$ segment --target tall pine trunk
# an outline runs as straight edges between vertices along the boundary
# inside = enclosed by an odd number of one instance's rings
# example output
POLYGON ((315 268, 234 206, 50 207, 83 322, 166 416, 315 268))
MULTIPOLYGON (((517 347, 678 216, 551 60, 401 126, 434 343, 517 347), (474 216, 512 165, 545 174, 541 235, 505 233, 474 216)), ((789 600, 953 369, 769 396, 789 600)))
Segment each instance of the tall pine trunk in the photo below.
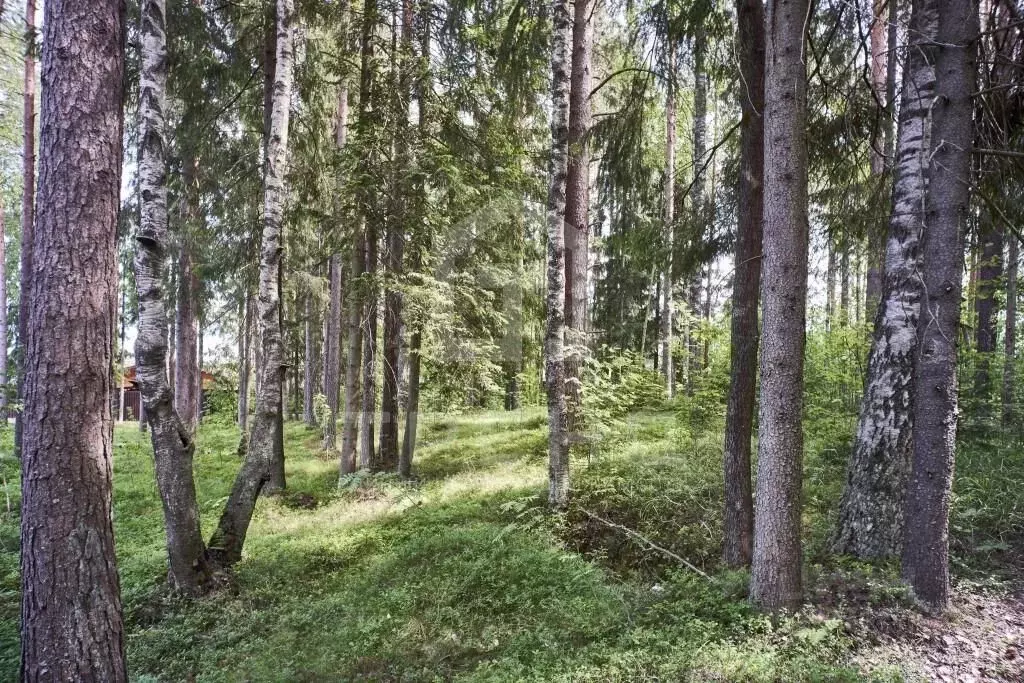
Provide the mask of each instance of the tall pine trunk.
POLYGON ((804 35, 810 13, 809 0, 770 0, 767 11, 765 108, 764 205, 763 317, 756 510, 750 594, 754 604, 763 609, 798 606, 802 600, 801 501, 803 436, 802 417, 808 246, 806 121, 807 111, 804 35))
POLYGON ((1017 286, 1019 251, 1019 244, 1016 235, 1009 235, 1006 282, 1006 305, 1004 347, 1004 361, 1002 383, 1002 422, 1005 427, 1012 424, 1015 413, 1015 365, 1017 286))
MULTIPOLYGON (((379 217, 376 193, 367 188, 361 188, 359 202, 363 220, 363 254, 364 294, 361 324, 362 328, 361 407, 359 414, 359 466, 364 469, 369 468, 379 469, 374 440, 376 408, 376 356, 378 321, 378 304, 377 275, 379 236, 377 221, 379 217)), ((361 170, 369 176, 378 170, 374 167, 380 160, 373 147, 379 142, 376 138, 380 133, 374 49, 375 36, 380 20, 377 0, 368 0, 364 3, 361 42, 361 74, 358 131, 362 144, 367 145, 360 159, 361 170)))
MULTIPOLYGON (((328 416, 324 429, 323 450, 333 453, 337 447, 337 425, 340 397, 341 348, 342 339, 341 334, 343 303, 342 257, 340 253, 333 253, 329 259, 328 272, 328 306, 324 345, 324 392, 327 400, 328 416)), ((343 150, 347 142, 348 120, 348 100, 349 92, 347 79, 343 79, 339 89, 335 125, 335 144, 338 150, 343 150)), ((346 7, 343 25, 342 43, 347 55, 348 39, 348 13, 346 7)), ((342 223, 343 214, 338 208, 335 215, 337 227, 342 223)))
MULTIPOLYGON (((35 166, 36 160, 35 143, 36 37, 35 17, 36 13, 36 0, 25 0, 25 32, 26 40, 23 79, 23 147, 22 151, 23 173, 23 193, 22 197, 19 304, 17 359, 17 395, 24 401, 25 347, 28 334, 28 312, 32 285, 33 263, 32 249, 35 220, 35 166)), ((19 412, 15 426, 15 453, 21 453, 24 420, 19 412)))
POLYGON ((920 264, 919 240, 924 224, 923 206, 927 188, 930 148, 929 111, 934 95, 935 68, 929 45, 934 38, 937 20, 935 0, 914 0, 910 22, 910 38, 903 75, 902 99, 883 288, 874 323, 874 333, 852 454, 849 462, 834 545, 835 550, 866 560, 899 555, 903 536, 903 504, 912 448, 913 414, 913 376, 917 347, 921 291, 918 275, 920 264))
POLYGON ((676 48, 675 37, 667 27, 666 89, 665 166, 665 174, 663 192, 663 228, 665 237, 666 261, 661 278, 662 304, 660 320, 661 372, 665 379, 667 396, 672 399, 675 394, 675 371, 672 352, 673 342, 674 303, 673 298, 674 288, 673 271, 675 244, 675 225, 674 203, 676 144, 676 48))
POLYGON ((380 458, 382 469, 396 472, 399 468, 400 389, 402 380, 403 295, 399 287, 403 271, 405 236, 406 228, 411 224, 409 208, 412 194, 409 179, 412 169, 409 117, 413 83, 412 72, 414 64, 413 37, 413 0, 403 0, 401 4, 401 36, 397 59, 397 75, 398 109, 394 140, 395 156, 395 180, 391 201, 391 213, 387 228, 385 261, 388 285, 385 296, 383 356, 383 379, 381 409, 380 458))
POLYGON ((552 77, 551 152, 547 206, 547 267, 546 318, 544 338, 545 373, 549 422, 549 506, 555 509, 567 508, 569 497, 569 455, 566 416, 564 349, 565 327, 565 261, 564 232, 566 201, 566 180, 568 161, 568 134, 572 25, 570 0, 552 0, 551 11, 553 31, 551 61, 552 77))
POLYGON ((139 172, 140 226, 135 242, 135 275, 138 297, 139 319, 135 350, 137 377, 147 419, 150 424, 157 484, 163 507, 170 582, 175 589, 189 595, 202 594, 208 585, 209 567, 199 521, 199 512, 192 470, 194 443, 191 429, 180 420, 173 404, 173 396, 165 370, 168 344, 166 307, 163 299, 164 263, 168 250, 167 184, 165 122, 167 59, 164 0, 144 2, 141 20, 142 55, 139 110, 139 172))
POLYGON ((758 313, 761 265, 763 201, 764 141, 764 57, 765 53, 764 12, 761 0, 737 0, 737 47, 743 85, 739 93, 742 114, 737 232, 731 325, 731 375, 726 417, 724 456, 725 491, 724 540, 724 560, 729 567, 749 566, 753 550, 753 506, 751 486, 751 442, 758 349, 758 313))
POLYGON ((565 223, 564 228, 566 274, 565 293, 566 377, 567 424, 570 442, 579 441, 582 418, 580 411, 582 396, 580 373, 587 351, 587 300, 590 244, 589 233, 590 177, 589 131, 591 124, 591 57, 593 37, 592 17, 594 0, 574 0, 569 106, 565 223))
POLYGON ((112 370, 117 298, 117 230, 121 172, 124 53, 124 4, 118 0, 97 0, 87 3, 50 0, 45 4, 42 71, 46 85, 41 100, 39 211, 31 246, 35 262, 44 264, 27 295, 22 460, 21 551, 21 681, 127 681, 123 623, 112 524, 112 370))
MULTIPOLYGON (((406 410, 406 422, 399 462, 399 474, 406 479, 411 476, 416 443, 419 409, 422 332, 423 322, 417 319, 414 323, 408 350, 408 392, 406 410)), ((417 135, 421 141, 427 136, 427 94, 430 88, 429 59, 431 44, 431 16, 432 4, 430 0, 421 0, 420 11, 420 79, 418 85, 418 114, 417 135)), ((420 174, 414 193, 416 200, 415 218, 422 224, 422 218, 427 213, 427 188, 424 178, 420 174)), ((421 236, 425 244, 413 246, 412 269, 415 273, 421 267, 423 251, 429 248, 430 233, 421 236)))
MULTIPOLYGON (((345 386, 345 405, 342 434, 342 444, 340 456, 340 475, 355 473, 357 466, 356 458, 361 400, 360 382, 362 339, 362 328, 361 321, 362 313, 361 292, 354 292, 350 290, 348 294, 347 333, 347 347, 345 386)), ((360 234, 353 248, 350 281, 354 283, 360 282, 364 267, 365 236, 360 234)))
POLYGON ((914 414, 912 467, 906 499, 906 522, 901 571, 919 600, 931 611, 941 612, 949 603, 948 517, 953 476, 957 412, 957 336, 959 331, 964 238, 969 212, 970 157, 973 142, 972 95, 975 89, 978 24, 977 6, 970 0, 938 0, 938 27, 934 48, 937 54, 935 100, 932 110, 932 159, 925 213, 925 230, 922 241, 923 280, 922 315, 929 322, 919 330, 919 355, 914 375, 914 414))
POLYGON ((264 487, 281 475, 275 452, 279 447, 283 381, 286 364, 282 340, 280 276, 283 229, 283 207, 286 195, 285 179, 288 165, 288 142, 289 108, 292 88, 293 38, 294 7, 292 0, 276 0, 276 53, 269 135, 265 159, 264 194, 264 221, 262 237, 257 310, 263 363, 257 370, 261 377, 256 399, 248 450, 242 467, 238 474, 216 530, 210 542, 210 551, 227 565, 239 560, 256 501, 264 487))

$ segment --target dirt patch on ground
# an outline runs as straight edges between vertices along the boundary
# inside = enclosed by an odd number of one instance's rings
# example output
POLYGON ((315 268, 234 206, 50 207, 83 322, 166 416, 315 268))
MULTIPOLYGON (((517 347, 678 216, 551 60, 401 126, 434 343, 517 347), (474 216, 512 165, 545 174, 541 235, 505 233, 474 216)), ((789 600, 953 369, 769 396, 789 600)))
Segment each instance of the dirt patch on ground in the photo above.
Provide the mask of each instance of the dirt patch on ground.
POLYGON ((859 649, 852 662, 865 673, 901 671, 906 681, 934 681, 944 683, 975 683, 983 681, 1024 681, 1024 587, 1016 586, 1011 589, 992 589, 963 584, 954 589, 952 609, 942 618, 927 617, 904 608, 878 609, 868 622, 848 615, 847 624, 867 647, 859 649))

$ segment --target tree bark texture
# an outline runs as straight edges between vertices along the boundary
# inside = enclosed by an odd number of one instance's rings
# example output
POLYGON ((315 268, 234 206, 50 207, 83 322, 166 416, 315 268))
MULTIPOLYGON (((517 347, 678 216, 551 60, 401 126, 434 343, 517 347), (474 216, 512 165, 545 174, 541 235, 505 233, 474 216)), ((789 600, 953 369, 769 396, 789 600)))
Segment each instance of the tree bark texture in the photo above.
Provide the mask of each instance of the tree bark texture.
POLYGON ((276 477, 275 451, 278 447, 284 375, 286 364, 282 342, 280 268, 283 245, 283 211, 286 194, 285 180, 288 167, 288 131, 292 82, 294 6, 292 0, 276 0, 276 55, 271 114, 264 183, 264 215, 257 308, 263 364, 257 370, 261 377, 252 424, 248 451, 210 544, 210 549, 223 563, 232 564, 239 560, 256 501, 261 492, 276 477))
POLYGON ((118 0, 99 0, 89 3, 50 0, 45 4, 43 40, 39 198, 39 209, 31 244, 35 267, 27 305, 24 369, 24 422, 22 459, 21 558, 21 681, 127 681, 123 625, 112 521, 112 371, 117 299, 116 236, 121 174, 124 55, 124 4, 118 0))
POLYGON ((810 11, 807 0, 773 0, 768 3, 766 29, 764 238, 763 317, 757 485, 751 588, 751 600, 758 607, 771 610, 798 606, 802 599, 801 500, 803 435, 802 418, 808 247, 806 122, 807 110, 804 35, 810 11))
POLYGON ((209 569, 201 529, 192 467, 194 450, 193 431, 180 420, 173 404, 173 394, 166 375, 167 337, 167 318, 163 294, 163 268, 168 249, 167 185, 165 122, 167 61, 165 0, 147 0, 142 7, 141 25, 142 59, 140 74, 139 130, 139 165, 140 227, 136 237, 134 261, 139 311, 138 332, 135 347, 136 370, 146 417, 150 424, 157 484, 162 501, 171 586, 186 595, 199 595, 208 587, 209 569))
MULTIPOLYGON (((347 347, 345 386, 345 405, 342 434, 342 446, 340 456, 340 475, 355 473, 357 466, 356 454, 357 450, 360 406, 362 401, 360 382, 362 339, 362 304, 361 293, 349 291, 348 296, 347 327, 347 347)), ((365 262, 365 234, 360 234, 352 251, 351 281, 356 284, 362 276, 365 262)))
POLYGON ((906 525, 901 569, 919 601, 931 611, 941 612, 949 605, 948 520, 956 440, 957 404, 956 364, 963 268, 964 233, 969 213, 970 158, 974 132, 972 95, 976 86, 976 41, 978 33, 978 6, 970 0, 937 0, 938 15, 935 100, 932 109, 932 155, 922 243, 923 281, 919 351, 914 377, 914 414, 912 467, 906 499, 906 525))
POLYGON ((742 84, 739 93, 741 112, 740 172, 738 194, 738 221, 731 322, 731 375, 726 417, 724 455, 725 495, 724 536, 724 559, 728 567, 742 567, 750 564, 753 550, 753 508, 751 478, 751 443, 759 335, 758 325, 762 240, 764 149, 764 61, 765 52, 764 13, 762 0, 737 0, 737 45, 742 84))
POLYGON ((551 11, 553 31, 551 61, 552 77, 551 154, 547 206, 547 266, 546 317, 544 339, 545 373, 549 423, 549 507, 563 510, 569 502, 569 454, 566 415, 564 347, 565 335, 565 257, 564 234, 566 203, 566 180, 568 164, 568 137, 572 26, 570 0, 552 0, 551 11))
MULTIPOLYGON (((378 302, 377 273, 379 240, 377 198, 376 193, 364 189, 359 199, 364 225, 363 257, 364 292, 362 319, 362 390, 359 420, 359 468, 378 469, 374 439, 374 421, 376 413, 376 358, 378 323, 378 302)), ((360 161, 364 173, 373 174, 377 155, 371 152, 376 144, 384 144, 375 138, 380 132, 374 46, 376 33, 380 24, 380 12, 377 0, 368 0, 364 3, 361 42, 361 74, 358 130, 360 137, 368 147, 360 161)))
POLYGON ((564 229, 566 273, 565 316, 567 429, 570 442, 579 440, 583 421, 580 412, 582 396, 580 373, 588 349, 587 326, 587 302, 590 248, 590 166, 589 133, 592 121, 591 104, 591 70, 593 35, 593 0, 574 0, 570 81, 565 223, 564 229))
POLYGON ((934 39, 937 21, 935 0, 916 0, 913 5, 905 67, 891 214, 886 247, 885 276, 881 298, 875 317, 873 338, 853 448, 848 466, 834 545, 835 551, 868 560, 899 555, 903 536, 903 504, 912 450, 913 412, 913 375, 917 348, 921 290, 918 275, 921 264, 919 242, 924 225, 924 209, 931 148, 929 111, 934 97, 935 75, 934 56, 928 46, 934 39))

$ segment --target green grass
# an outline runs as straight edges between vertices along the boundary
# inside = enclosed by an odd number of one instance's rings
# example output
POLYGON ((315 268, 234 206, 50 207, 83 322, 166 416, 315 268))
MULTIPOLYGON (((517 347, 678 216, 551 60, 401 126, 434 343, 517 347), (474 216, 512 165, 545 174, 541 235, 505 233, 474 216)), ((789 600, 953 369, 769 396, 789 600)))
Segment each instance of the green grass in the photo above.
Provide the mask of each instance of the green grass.
MULTIPOLYGON (((711 419, 702 430, 684 429, 676 412, 630 416, 614 438, 574 460, 574 508, 562 518, 544 513, 546 426, 541 410, 424 419, 416 465, 419 481, 405 484, 392 476, 351 475, 338 486, 336 462, 318 451, 319 435, 295 423, 285 427, 289 494, 260 503, 233 586, 206 599, 189 603, 167 596, 161 510, 155 490, 149 440, 132 427, 117 428, 115 442, 115 528, 126 618, 129 668, 139 681, 472 681, 861 680, 843 664, 852 647, 839 622, 815 615, 813 610, 775 622, 750 610, 744 599, 745 577, 718 568, 721 528, 720 424, 711 419), (712 583, 587 517, 583 509, 632 528, 714 575, 712 583)), ((213 422, 201 427, 195 477, 205 530, 211 531, 238 467, 236 429, 213 422)), ((0 511, 0 680, 16 678, 18 593, 17 514, 0 511)), ((808 431, 807 531, 810 548, 821 546, 845 456, 808 431)), ((1020 522, 1016 511, 1003 502, 999 510, 979 513, 974 518, 996 526, 1020 522)), ((963 499, 980 500, 985 483, 967 463, 963 499)), ((0 462, 16 512, 18 465, 9 458, 0 462)), ((1018 465, 991 485, 1005 492, 1024 479, 1018 465)), ((988 458, 978 468, 994 467, 988 458)))

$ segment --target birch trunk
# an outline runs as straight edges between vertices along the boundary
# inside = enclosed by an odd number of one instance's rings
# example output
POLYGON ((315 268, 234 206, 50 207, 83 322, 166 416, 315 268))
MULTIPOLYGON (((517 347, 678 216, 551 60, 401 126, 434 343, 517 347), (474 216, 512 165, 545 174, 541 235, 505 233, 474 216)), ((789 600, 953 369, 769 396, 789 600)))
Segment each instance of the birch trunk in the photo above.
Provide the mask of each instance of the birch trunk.
POLYGON ((280 283, 279 279, 282 250, 282 216, 286 193, 285 180, 288 164, 288 133, 292 80, 294 7, 292 0, 276 0, 276 53, 272 103, 264 183, 264 220, 261 251, 259 291, 257 308, 263 364, 257 370, 261 377, 252 424, 248 451, 210 544, 210 549, 224 564, 233 564, 239 560, 256 501, 262 490, 272 479, 282 407, 282 385, 286 366, 282 341, 280 283))
POLYGON ((903 534, 903 504, 912 448, 913 412, 913 376, 917 347, 921 290, 918 274, 921 265, 919 243, 924 224, 923 210, 929 170, 930 140, 929 108, 934 97, 935 70, 931 52, 925 48, 934 38, 937 20, 935 0, 915 0, 910 21, 910 41, 906 55, 900 119, 882 295, 875 316, 873 338, 855 438, 840 505, 839 520, 834 546, 836 551, 867 560, 899 555, 903 534))
POLYGON ((566 180, 568 161, 568 131, 572 25, 570 0, 552 0, 551 11, 553 31, 551 60, 552 80, 551 154, 547 206, 547 282, 544 348, 549 424, 549 507, 563 510, 569 502, 569 456, 566 416, 564 348, 565 328, 565 260, 564 233, 566 202, 566 180))
POLYGON ((127 681, 123 623, 112 524, 112 370, 117 298, 117 260, 116 239, 121 182, 124 57, 124 4, 117 0, 97 0, 87 3, 50 0, 45 3, 42 70, 46 84, 41 101, 39 209, 30 247, 40 268, 27 295, 22 460, 21 546, 21 681, 127 681))
POLYGON ((202 536, 192 465, 194 448, 193 432, 178 416, 165 369, 168 345, 166 308, 163 300, 164 264, 168 249, 167 185, 165 122, 167 59, 164 0, 144 2, 141 21, 142 59, 140 74, 139 133, 139 171, 140 227, 136 237, 134 259, 139 311, 138 332, 135 345, 136 370, 146 417, 150 425, 157 485, 162 500, 171 583, 175 589, 188 595, 202 594, 209 587, 210 569, 202 536))
POLYGON ((724 559, 728 567, 742 567, 750 564, 753 548, 753 508, 751 478, 751 443, 758 347, 758 317, 762 240, 764 149, 764 57, 765 53, 764 12, 761 0, 737 0, 737 47, 743 86, 739 94, 741 109, 740 173, 738 199, 738 221, 731 324, 731 376, 726 418, 724 456, 725 492, 724 536, 724 559))
POLYGON ((750 594, 753 603, 764 610, 798 606, 802 600, 801 501, 803 436, 802 418, 808 247, 806 122, 807 118, 806 65, 804 59, 804 35, 811 11, 807 0, 771 0, 767 8, 765 139, 763 318, 756 510, 750 594))
POLYGON ((976 87, 978 20, 977 6, 970 0, 938 0, 938 25, 936 41, 936 81, 932 128, 933 147, 925 219, 927 228, 922 243, 924 289, 921 314, 927 322, 919 332, 920 351, 914 375, 914 449, 910 479, 906 499, 906 525, 901 569, 919 601, 931 611, 942 612, 949 604, 948 520, 956 440, 957 402, 956 365, 963 268, 964 229, 969 215, 969 188, 966 180, 971 176, 971 153, 974 132, 972 94, 976 87))

